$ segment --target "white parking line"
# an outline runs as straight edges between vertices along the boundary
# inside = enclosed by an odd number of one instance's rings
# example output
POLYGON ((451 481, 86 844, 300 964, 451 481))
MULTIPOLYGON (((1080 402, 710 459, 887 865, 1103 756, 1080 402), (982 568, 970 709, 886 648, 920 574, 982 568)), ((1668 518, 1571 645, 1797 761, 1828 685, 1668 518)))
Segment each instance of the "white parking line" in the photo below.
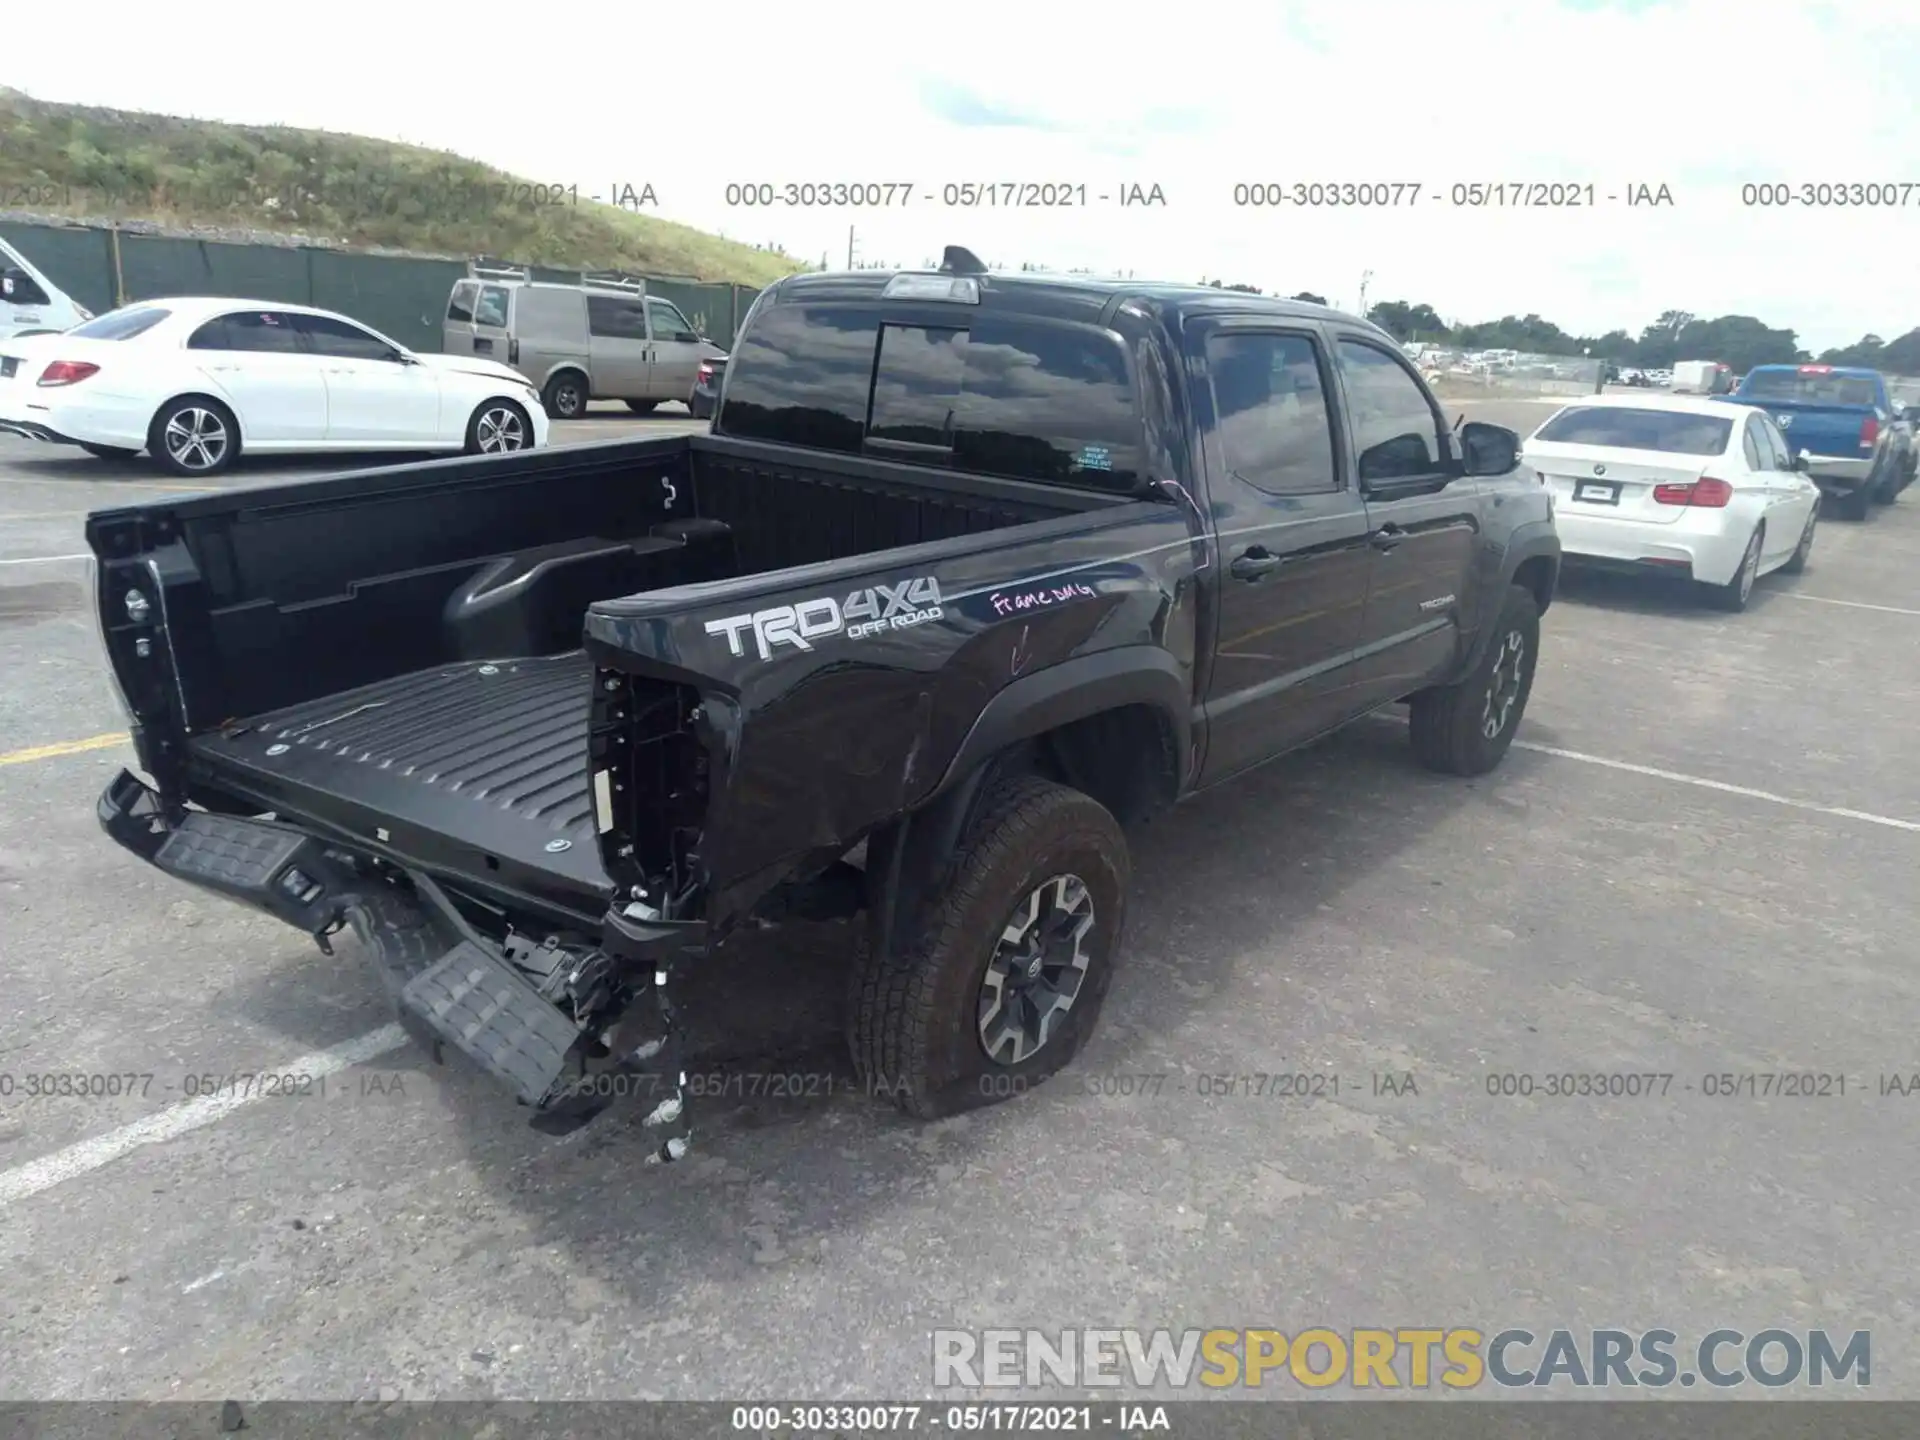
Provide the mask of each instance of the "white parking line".
POLYGON ((52 556, 39 556, 4 559, 0 559, 0 565, 23 565, 74 561, 92 559, 90 552, 52 556))
POLYGON ((1915 609, 1873 604, 1798 593, 1793 591, 1779 591, 1784 597, 1797 600, 1911 616, 1920 616, 1920 609, 1915 609))
MULTIPOLYGON (((267 1096, 262 1091, 247 1091, 198 1097, 175 1104, 135 1122, 0 1173, 0 1207, 25 1199, 109 1164, 136 1149, 166 1141, 211 1124, 267 1096)), ((409 1037, 396 1022, 346 1042, 272 1068, 273 1075, 296 1074, 320 1079, 402 1047, 409 1037)))
POLYGON ((1814 813, 1854 820, 1920 834, 1920 823, 1842 807, 1829 806, 1734 784, 1531 742, 1515 740, 1512 748, 1735 795, 1814 813))

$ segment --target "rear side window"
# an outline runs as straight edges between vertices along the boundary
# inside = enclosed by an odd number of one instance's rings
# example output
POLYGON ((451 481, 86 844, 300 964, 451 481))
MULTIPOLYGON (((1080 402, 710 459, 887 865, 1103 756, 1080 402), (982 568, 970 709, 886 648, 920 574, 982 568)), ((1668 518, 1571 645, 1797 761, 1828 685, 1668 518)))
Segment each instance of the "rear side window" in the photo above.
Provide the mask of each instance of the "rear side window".
POLYGON ((625 338, 643 340, 648 338, 644 308, 640 302, 617 297, 588 295, 589 331, 594 336, 608 338, 625 338))
POLYGON ((474 306, 473 320, 475 324, 503 328, 508 325, 509 297, 507 289, 499 286, 486 286, 480 290, 474 306))
POLYGON ((1222 458, 1233 476, 1271 494, 1290 495, 1330 492, 1338 488, 1328 402, 1315 345, 1310 337, 1297 333, 1228 333, 1211 336, 1207 348, 1222 458))
POLYGON ((227 349, 252 352, 305 354, 310 353, 289 316, 280 312, 236 312, 224 317, 224 332, 227 349))
POLYGON ((124 340, 140 335, 166 319, 171 312, 167 308, 156 306, 133 306, 107 313, 65 332, 71 337, 104 340, 124 340))
POLYGON ((1725 453, 1730 442, 1734 417, 1626 407, 1573 407, 1552 418, 1534 437, 1542 442, 1652 451, 1701 456, 1717 456, 1725 453))
POLYGON ((474 320, 473 305, 478 292, 478 286, 471 282, 462 281, 456 284, 452 292, 446 317, 448 321, 467 323, 474 320))
POLYGON ((883 323, 870 311, 832 307, 772 306, 760 312, 731 357, 721 432, 746 438, 921 461, 1006 478, 1108 489, 1132 489, 1140 468, 1140 429, 1131 377, 1117 340, 1094 329, 988 314, 970 315, 968 327, 883 323))

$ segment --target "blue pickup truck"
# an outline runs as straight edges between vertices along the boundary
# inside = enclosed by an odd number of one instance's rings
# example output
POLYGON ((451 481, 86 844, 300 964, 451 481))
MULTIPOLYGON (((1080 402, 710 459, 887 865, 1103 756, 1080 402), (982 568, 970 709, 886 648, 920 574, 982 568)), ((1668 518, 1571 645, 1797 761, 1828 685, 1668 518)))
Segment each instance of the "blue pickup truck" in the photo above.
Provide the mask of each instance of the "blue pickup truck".
POLYGON ((1895 406, 1883 376, 1872 369, 1811 364, 1754 366, 1726 401, 1766 410, 1783 431, 1795 455, 1808 456, 1810 477, 1846 518, 1866 519, 1872 503, 1891 503, 1913 478, 1920 453, 1914 441, 1915 412, 1895 406))

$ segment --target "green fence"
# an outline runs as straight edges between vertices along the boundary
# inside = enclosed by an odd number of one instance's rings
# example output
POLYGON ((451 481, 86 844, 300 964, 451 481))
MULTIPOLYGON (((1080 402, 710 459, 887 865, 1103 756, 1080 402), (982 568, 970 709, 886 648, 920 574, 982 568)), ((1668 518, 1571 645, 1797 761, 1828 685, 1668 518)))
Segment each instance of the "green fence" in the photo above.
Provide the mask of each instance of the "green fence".
MULTIPOLYGON (((466 261, 432 257, 379 255, 325 247, 234 243, 95 227, 0 222, 0 235, 88 310, 103 312, 120 304, 175 295, 218 295, 313 306, 345 313, 419 351, 439 351, 446 303, 454 281, 466 274, 466 261)), ((739 322, 758 291, 742 285, 649 279, 648 291, 676 303, 715 344, 730 348, 739 322)), ((540 269, 539 278, 569 282, 579 280, 579 272, 540 269)))

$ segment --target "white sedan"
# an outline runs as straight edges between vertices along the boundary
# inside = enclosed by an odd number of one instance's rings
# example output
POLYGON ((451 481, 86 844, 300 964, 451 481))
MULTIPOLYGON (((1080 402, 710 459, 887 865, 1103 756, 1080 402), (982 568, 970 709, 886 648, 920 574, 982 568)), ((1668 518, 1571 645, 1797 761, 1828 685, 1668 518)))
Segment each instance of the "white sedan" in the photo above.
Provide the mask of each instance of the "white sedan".
POLYGON ((416 353, 342 315, 309 308, 227 298, 182 298, 132 304, 56 334, 0 342, 0 429, 50 443, 75 444, 95 456, 120 459, 144 450, 163 468, 177 475, 203 478, 226 469, 242 453, 440 451, 494 453, 545 446, 549 419, 527 379, 504 365, 474 357, 416 353))
POLYGON ((1525 441, 1522 454, 1554 498, 1555 523, 1566 558, 1620 569, 1676 573, 1692 579, 1707 598, 1729 610, 1744 610, 1757 578, 1777 569, 1796 574, 1805 566, 1814 538, 1820 493, 1795 460, 1782 434, 1766 413, 1710 399, 1648 394, 1606 394, 1565 406, 1525 441))

